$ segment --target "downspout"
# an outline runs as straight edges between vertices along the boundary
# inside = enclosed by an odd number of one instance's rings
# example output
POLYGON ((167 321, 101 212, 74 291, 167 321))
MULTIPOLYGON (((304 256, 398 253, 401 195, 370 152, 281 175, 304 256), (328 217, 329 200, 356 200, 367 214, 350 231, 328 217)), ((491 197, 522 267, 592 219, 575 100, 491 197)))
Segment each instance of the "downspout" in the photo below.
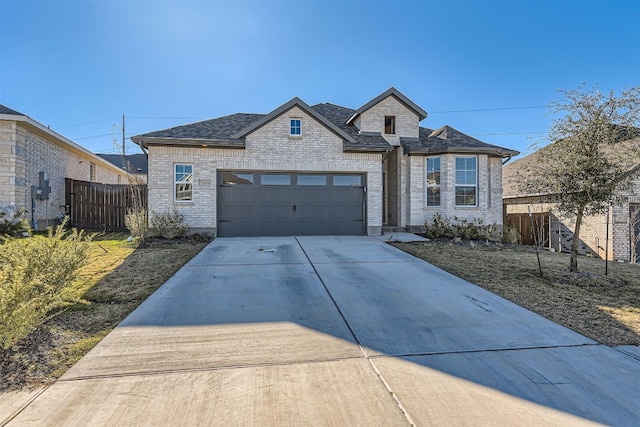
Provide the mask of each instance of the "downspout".
POLYGON ((512 159, 512 157, 510 154, 502 163, 503 166, 507 163, 512 159))

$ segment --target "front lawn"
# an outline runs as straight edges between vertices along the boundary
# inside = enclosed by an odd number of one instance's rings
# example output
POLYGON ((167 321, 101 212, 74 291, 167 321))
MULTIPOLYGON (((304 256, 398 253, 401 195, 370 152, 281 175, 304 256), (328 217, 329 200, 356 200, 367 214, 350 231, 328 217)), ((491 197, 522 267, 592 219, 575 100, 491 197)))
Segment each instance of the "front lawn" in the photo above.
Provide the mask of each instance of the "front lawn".
POLYGON ((80 301, 67 306, 63 311, 38 328, 12 349, 4 352, 0 348, 0 391, 28 386, 36 386, 51 383, 88 352, 132 311, 181 267, 207 245, 208 240, 190 238, 171 240, 151 239, 144 245, 137 248, 126 239, 128 235, 122 233, 100 235, 91 242, 92 250, 89 264, 82 269, 77 285, 82 289, 80 301))
POLYGON ((543 251, 540 253, 544 276, 540 278, 535 250, 525 246, 445 241, 430 241, 411 243, 395 243, 394 246, 462 278, 603 344, 612 346, 623 345, 640 345, 640 265, 615 262, 609 262, 609 274, 605 276, 605 261, 596 258, 580 257, 578 263, 580 273, 576 275, 568 272, 569 254, 543 251))

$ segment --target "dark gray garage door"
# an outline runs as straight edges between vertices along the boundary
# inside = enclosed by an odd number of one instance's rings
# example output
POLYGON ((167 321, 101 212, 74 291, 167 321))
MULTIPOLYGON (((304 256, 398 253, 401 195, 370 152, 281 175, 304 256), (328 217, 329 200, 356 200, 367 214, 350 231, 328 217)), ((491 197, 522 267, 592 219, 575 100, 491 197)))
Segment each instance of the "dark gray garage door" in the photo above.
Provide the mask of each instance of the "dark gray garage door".
POLYGON ((222 237, 241 236, 329 235, 361 235, 365 233, 365 183, 363 174, 317 173, 253 172, 219 172, 217 201, 218 235, 222 237))

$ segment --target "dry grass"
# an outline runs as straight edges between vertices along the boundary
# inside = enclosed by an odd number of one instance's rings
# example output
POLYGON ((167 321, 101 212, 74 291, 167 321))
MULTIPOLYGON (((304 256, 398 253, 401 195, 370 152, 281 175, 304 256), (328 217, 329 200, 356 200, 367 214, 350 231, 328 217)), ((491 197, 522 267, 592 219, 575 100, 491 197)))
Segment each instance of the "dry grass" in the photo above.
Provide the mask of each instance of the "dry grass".
POLYGON ((206 240, 152 240, 143 247, 137 248, 127 241, 125 234, 108 234, 94 239, 90 264, 81 270, 81 277, 75 285, 80 289, 81 297, 26 338, 13 350, 0 356, 0 392, 7 389, 51 383, 91 349, 132 311, 208 243, 206 240))
POLYGON ((640 265, 624 263, 609 262, 609 274, 605 276, 605 261, 593 258, 580 257, 578 265, 581 273, 573 274, 568 271, 569 255, 544 251, 540 253, 544 277, 540 278, 535 252, 532 248, 519 246, 487 245, 483 243, 457 243, 444 241, 393 244, 399 248, 539 314, 601 343, 612 346, 623 345, 640 345, 640 265))

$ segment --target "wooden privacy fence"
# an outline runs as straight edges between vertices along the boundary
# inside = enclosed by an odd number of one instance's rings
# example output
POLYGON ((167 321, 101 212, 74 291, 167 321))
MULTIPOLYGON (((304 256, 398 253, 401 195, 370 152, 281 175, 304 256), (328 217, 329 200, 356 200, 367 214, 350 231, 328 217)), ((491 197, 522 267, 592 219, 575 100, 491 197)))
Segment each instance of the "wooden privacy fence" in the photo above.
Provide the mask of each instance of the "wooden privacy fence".
POLYGON ((138 198, 142 206, 146 211, 147 201, 147 185, 105 184, 67 179, 65 181, 65 203, 68 209, 67 213, 69 217, 69 226, 87 230, 102 231, 127 231, 125 224, 125 216, 128 208, 134 207, 134 198, 138 198))

